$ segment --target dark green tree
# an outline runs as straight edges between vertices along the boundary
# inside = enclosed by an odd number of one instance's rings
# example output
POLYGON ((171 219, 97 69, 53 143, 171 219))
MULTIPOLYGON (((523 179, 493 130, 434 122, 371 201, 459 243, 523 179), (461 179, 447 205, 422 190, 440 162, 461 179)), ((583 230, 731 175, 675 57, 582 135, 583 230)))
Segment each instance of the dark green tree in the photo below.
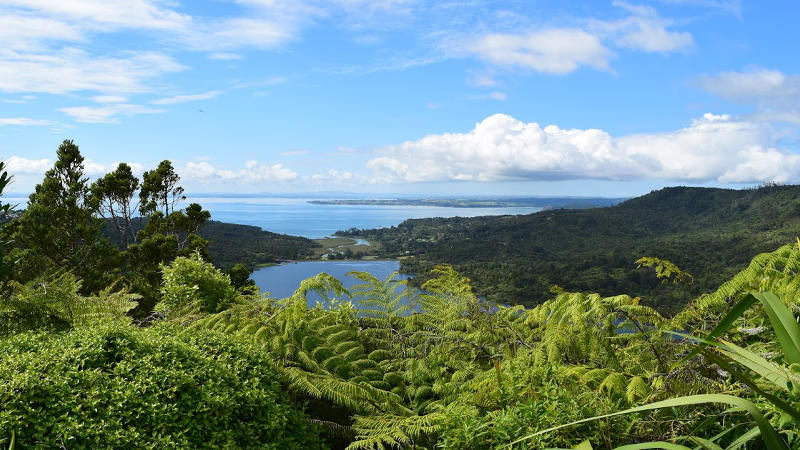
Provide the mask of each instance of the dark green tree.
POLYGON ((179 202, 185 200, 184 189, 178 185, 180 178, 169 160, 165 160, 160 163, 156 169, 144 172, 140 194, 140 211, 143 216, 149 215, 158 210, 162 210, 165 216, 169 216, 179 202))
POLYGON ((126 248, 135 241, 135 234, 133 228, 133 216, 139 206, 139 200, 134 203, 140 183, 138 178, 134 175, 130 166, 121 162, 114 171, 95 181, 91 187, 92 198, 100 215, 107 220, 117 232, 120 243, 126 248))
MULTIPOLYGON (((7 259, 7 248, 10 244, 6 235, 2 232, 2 228, 0 228, 0 281, 4 282, 10 278, 13 267, 13 263, 7 259)), ((13 177, 6 172, 6 165, 4 161, 0 161, 0 198, 13 177)), ((8 214, 12 208, 10 204, 0 201, 0 227, 4 225, 8 219, 8 214)))
POLYGON ((159 268, 161 264, 168 265, 179 256, 188 256, 197 252, 207 261, 211 260, 207 250, 208 242, 197 234, 198 229, 210 219, 210 213, 206 211, 198 204, 194 203, 182 210, 176 210, 177 203, 186 199, 183 188, 179 186, 180 176, 175 172, 171 162, 167 160, 161 162, 156 169, 144 172, 139 196, 140 200, 139 209, 141 214, 147 218, 146 224, 137 234, 135 243, 129 246, 127 251, 130 268, 129 278, 135 292, 143 296, 135 312, 138 315, 147 315, 159 299, 162 274, 159 268))
POLYGON ((144 228, 137 233, 137 243, 128 246, 127 254, 131 271, 129 275, 134 292, 143 296, 135 312, 138 315, 147 315, 157 303, 163 274, 159 268, 161 264, 169 265, 177 256, 188 256, 197 252, 205 261, 211 261, 207 248, 209 242, 196 234, 197 229, 210 218, 210 213, 197 204, 192 204, 184 210, 175 211, 166 218, 160 210, 150 215, 144 228))
POLYGON ((231 278, 231 283, 235 288, 241 292, 246 293, 254 292, 256 286, 254 280, 250 279, 251 271, 243 263, 238 263, 224 272, 231 278))
POLYGON ((27 281, 48 271, 71 271, 84 281, 83 292, 94 292, 112 283, 119 275, 121 263, 119 251, 100 235, 103 219, 95 216, 97 202, 92 200, 88 180, 84 172, 84 158, 72 140, 64 140, 58 149, 56 162, 30 196, 28 206, 24 213, 9 224, 18 259, 15 276, 22 281, 27 281))

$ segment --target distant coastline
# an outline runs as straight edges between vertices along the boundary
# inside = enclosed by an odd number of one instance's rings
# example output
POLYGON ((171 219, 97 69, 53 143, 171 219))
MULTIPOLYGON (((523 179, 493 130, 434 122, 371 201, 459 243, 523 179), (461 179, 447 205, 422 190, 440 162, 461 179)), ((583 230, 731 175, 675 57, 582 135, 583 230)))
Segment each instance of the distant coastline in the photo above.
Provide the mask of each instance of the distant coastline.
POLYGON ((574 209, 612 206, 626 200, 626 198, 576 197, 529 197, 525 198, 470 199, 435 198, 431 199, 321 199, 308 201, 308 203, 319 205, 345 205, 352 206, 356 205, 375 206, 424 206, 462 208, 497 208, 520 207, 535 207, 545 209, 567 208, 574 209))

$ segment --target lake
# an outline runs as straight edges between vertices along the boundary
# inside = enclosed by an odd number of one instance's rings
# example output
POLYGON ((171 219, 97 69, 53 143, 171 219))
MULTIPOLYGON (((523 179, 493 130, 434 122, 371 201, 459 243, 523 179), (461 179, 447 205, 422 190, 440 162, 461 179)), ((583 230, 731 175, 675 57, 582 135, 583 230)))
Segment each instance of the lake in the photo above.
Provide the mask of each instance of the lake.
MULTIPOLYGON (((262 292, 270 292, 273 298, 282 298, 289 297, 298 288, 301 281, 323 272, 330 274, 340 280, 348 289, 361 281, 345 275, 349 271, 365 271, 383 280, 399 269, 399 261, 300 261, 256 269, 251 276, 262 292)), ((314 293, 309 296, 308 306, 314 306, 321 298, 314 293)), ((404 279, 408 276, 400 275, 404 279)))
POLYGON ((355 205, 322 205, 308 203, 308 199, 268 197, 248 198, 191 197, 189 201, 199 203, 212 214, 212 219, 225 222, 257 226, 271 232, 301 236, 311 238, 322 238, 331 235, 339 230, 344 230, 354 227, 363 229, 395 226, 407 219, 416 218, 471 216, 529 214, 542 209, 533 207, 475 208, 464 208, 425 206, 355 205))

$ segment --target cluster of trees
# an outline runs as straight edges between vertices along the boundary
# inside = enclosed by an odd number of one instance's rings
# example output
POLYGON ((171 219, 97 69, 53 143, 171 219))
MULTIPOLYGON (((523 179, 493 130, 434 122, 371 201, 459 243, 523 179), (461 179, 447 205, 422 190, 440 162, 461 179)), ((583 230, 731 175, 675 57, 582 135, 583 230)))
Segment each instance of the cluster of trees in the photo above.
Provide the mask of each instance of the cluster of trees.
POLYGON ((553 284, 574 291, 592 291, 607 295, 623 292, 642 297, 646 303, 666 314, 675 314, 685 303, 687 298, 711 291, 744 267, 754 255, 773 249, 794 238, 800 226, 800 186, 771 186, 742 190, 676 187, 662 189, 611 207, 579 210, 550 210, 528 215, 491 217, 411 219, 391 228, 343 231, 338 235, 363 237, 376 241, 386 257, 401 257, 401 271, 413 275, 418 285, 423 284, 436 264, 449 264, 472 280, 479 294, 497 302, 533 306, 548 299, 553 284), (643 255, 655 255, 672 261, 686 270, 697 275, 692 285, 664 288, 652 272, 638 269, 634 263, 643 255))
POLYGON ((121 162, 114 171, 91 183, 84 170, 84 158, 75 142, 66 139, 58 148, 56 161, 29 198, 27 207, 21 215, 3 226, 1 239, 5 243, 2 274, 4 285, 9 286, 11 281, 23 283, 69 271, 82 280, 81 293, 86 294, 96 293, 116 283, 122 283, 141 297, 137 311, 139 315, 146 315, 156 303, 161 282, 160 264, 167 264, 179 256, 198 253, 208 260, 208 242, 197 234, 198 229, 210 219, 210 213, 196 203, 180 210, 176 206, 185 199, 178 175, 169 160, 162 161, 155 170, 145 171, 141 181, 133 173, 129 165, 121 162), (116 245, 102 233, 105 226, 112 228, 116 245), (146 225, 139 230, 134 227, 137 214, 144 218, 146 225))

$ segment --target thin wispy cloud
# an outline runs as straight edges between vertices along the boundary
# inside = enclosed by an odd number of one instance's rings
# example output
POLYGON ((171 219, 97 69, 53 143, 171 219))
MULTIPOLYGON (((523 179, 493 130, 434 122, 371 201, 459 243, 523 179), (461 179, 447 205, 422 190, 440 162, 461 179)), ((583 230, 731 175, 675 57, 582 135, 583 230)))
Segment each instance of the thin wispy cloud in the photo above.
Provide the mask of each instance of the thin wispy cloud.
POLYGON ((188 102, 194 101, 205 100, 211 99, 216 97, 221 94, 221 91, 209 91, 202 93, 196 94, 192 94, 178 95, 170 97, 158 99, 149 102, 156 105, 169 105, 188 102))
POLYGON ((240 54, 236 53, 226 52, 215 52, 208 55, 208 58, 212 60, 225 61, 240 60, 244 58, 244 56, 240 54))
POLYGON ((800 74, 786 74, 778 70, 759 68, 752 68, 744 71, 731 71, 710 75, 704 75, 694 80, 695 84, 712 94, 737 103, 752 106, 754 110, 753 117, 766 121, 788 122, 800 125, 800 74))
POLYGON ((0 92, 65 94, 82 91, 109 93, 137 93, 150 92, 155 89, 153 82, 165 74, 183 71, 187 68, 168 55, 154 52, 125 52, 112 56, 106 55, 98 56, 79 49, 69 48, 46 54, 33 54, 0 49, 0 92))
POLYGON ((100 107, 84 106, 80 106, 61 108, 61 111, 74 119, 78 122, 89 123, 120 123, 120 118, 144 114, 152 114, 163 113, 164 109, 157 109, 135 104, 119 103, 100 107))
POLYGON ((12 118, 0 118, 0 126, 49 126, 57 124, 49 120, 45 120, 33 119, 25 117, 16 117, 12 118))

